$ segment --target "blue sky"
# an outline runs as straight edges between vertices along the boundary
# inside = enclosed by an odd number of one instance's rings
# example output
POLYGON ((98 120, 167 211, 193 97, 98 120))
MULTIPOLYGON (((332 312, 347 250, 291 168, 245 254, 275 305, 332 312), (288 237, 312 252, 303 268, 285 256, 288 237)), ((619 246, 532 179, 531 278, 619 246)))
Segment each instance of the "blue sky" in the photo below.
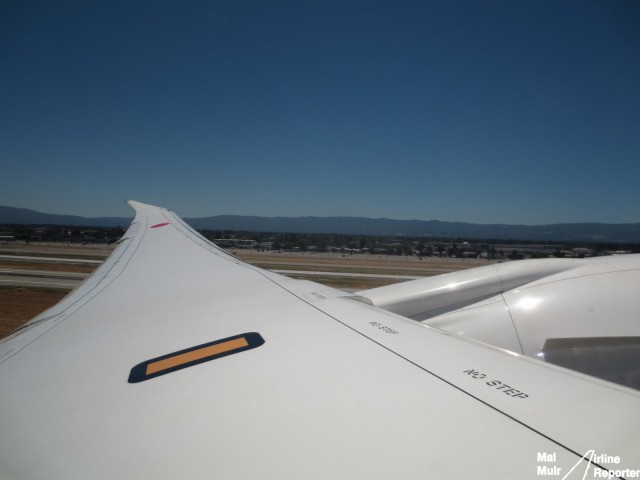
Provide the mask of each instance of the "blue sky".
POLYGON ((91 2, 6 0, 0 4, 0 205, 89 216, 131 214, 123 200, 131 198, 168 207, 183 216, 234 214, 278 216, 337 215, 520 224, 594 221, 616 223, 640 221, 640 4, 635 1, 317 1, 91 2))

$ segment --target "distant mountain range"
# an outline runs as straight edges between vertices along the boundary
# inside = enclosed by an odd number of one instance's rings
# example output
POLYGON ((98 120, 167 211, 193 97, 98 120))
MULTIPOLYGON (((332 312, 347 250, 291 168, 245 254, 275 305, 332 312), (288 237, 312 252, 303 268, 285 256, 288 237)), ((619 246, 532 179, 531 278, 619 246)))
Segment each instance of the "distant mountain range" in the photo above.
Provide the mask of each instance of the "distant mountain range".
MULTIPOLYGON (((252 231, 264 232, 330 233, 369 235, 412 236, 478 239, 595 242, 640 243, 640 224, 569 223, 531 226, 526 225, 480 224, 457 222, 410 220, 377 219, 358 217, 269 217, 226 215, 196 218, 184 218, 186 222, 196 229, 252 231)), ((128 226, 132 219, 124 217, 99 217, 93 218, 69 215, 48 214, 27 209, 0 206, 0 224, 53 224, 75 226, 128 226)))
POLYGON ((47 225, 51 224, 73 226, 128 226, 132 220, 132 217, 94 217, 94 218, 70 215, 65 215, 44 213, 28 209, 2 206, 0 206, 0 224, 18 224, 47 225))

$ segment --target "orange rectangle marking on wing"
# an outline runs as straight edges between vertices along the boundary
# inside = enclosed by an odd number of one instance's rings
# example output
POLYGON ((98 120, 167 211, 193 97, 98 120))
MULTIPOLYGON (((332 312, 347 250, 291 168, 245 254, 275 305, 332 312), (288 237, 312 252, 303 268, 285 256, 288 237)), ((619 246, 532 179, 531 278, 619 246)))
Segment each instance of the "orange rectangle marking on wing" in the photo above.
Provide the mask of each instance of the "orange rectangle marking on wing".
POLYGON ((152 363, 148 364, 146 370, 146 375, 148 375, 175 367, 205 358, 248 346, 248 343, 244 337, 206 347, 181 354, 152 363))

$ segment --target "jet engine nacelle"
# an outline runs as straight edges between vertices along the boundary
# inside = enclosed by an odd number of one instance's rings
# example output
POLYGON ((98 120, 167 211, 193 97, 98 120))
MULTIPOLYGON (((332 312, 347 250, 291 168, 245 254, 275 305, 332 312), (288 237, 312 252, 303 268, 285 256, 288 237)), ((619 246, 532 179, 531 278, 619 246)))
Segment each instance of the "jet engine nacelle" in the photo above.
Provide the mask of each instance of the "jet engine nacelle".
POLYGON ((632 386, 640 386, 640 254, 586 259, 551 259, 527 260, 486 266, 359 292, 359 295, 378 307, 422 322, 427 325, 515 352, 632 386))

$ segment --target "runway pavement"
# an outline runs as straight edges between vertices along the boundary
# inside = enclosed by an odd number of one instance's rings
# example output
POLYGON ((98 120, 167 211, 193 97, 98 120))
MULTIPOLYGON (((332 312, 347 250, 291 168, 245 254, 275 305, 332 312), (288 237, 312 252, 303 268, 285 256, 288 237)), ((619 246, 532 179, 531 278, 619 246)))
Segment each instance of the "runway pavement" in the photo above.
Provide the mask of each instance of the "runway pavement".
MULTIPOLYGON (((68 292, 80 285, 93 269, 99 266, 110 250, 75 246, 11 245, 2 247, 0 255, 0 338, 13 331, 23 323, 37 315, 57 302, 68 292)), ((327 255, 305 255, 279 254, 272 252, 268 254, 238 255, 239 259, 290 277, 309 280, 347 291, 357 291, 473 266, 472 262, 445 259, 438 262, 391 258, 348 257, 327 255)))
POLYGON ((18 262, 37 262, 46 263, 69 264, 81 264, 98 265, 104 262, 102 260, 71 258, 41 257, 37 256, 29 256, 7 255, 0 255, 0 260, 8 260, 18 262))
POLYGON ((321 276, 338 277, 353 278, 372 278, 389 279, 408 280, 412 280, 424 278, 423 276, 397 275, 362 273, 328 272, 330 271, 314 271, 292 270, 269 269, 272 272, 294 277, 303 276, 315 276, 313 275, 321 276))
MULTIPOLYGON (((83 273, 42 270, 0 268, 0 285, 13 286, 25 286, 49 288, 57 288, 72 289, 78 286, 89 274, 83 273)), ((424 278, 420 276, 395 275, 364 273, 350 273, 323 271, 283 270, 273 268, 273 272, 289 276, 298 277, 312 277, 316 276, 329 277, 358 278, 371 278, 401 280, 410 280, 424 278)), ((57 263, 54 258, 43 258, 37 257, 38 261, 57 263)), ((79 260, 73 260, 74 263, 79 260)))
POLYGON ((89 274, 66 272, 39 270, 17 269, 10 269, 2 268, 0 271, 0 285, 7 286, 15 286, 68 289, 70 290, 78 286, 89 274))

